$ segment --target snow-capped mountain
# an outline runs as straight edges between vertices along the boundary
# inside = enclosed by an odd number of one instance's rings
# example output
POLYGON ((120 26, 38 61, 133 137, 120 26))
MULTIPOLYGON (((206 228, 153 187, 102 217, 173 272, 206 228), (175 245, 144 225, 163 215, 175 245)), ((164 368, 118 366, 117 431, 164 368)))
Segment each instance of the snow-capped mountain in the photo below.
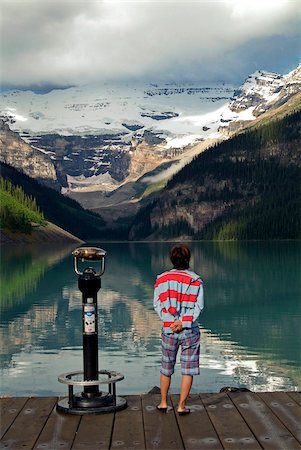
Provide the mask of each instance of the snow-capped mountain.
POLYGON ((297 68, 286 75, 282 76, 276 73, 271 73, 264 71, 257 71, 249 76, 241 88, 236 94, 235 99, 230 103, 229 107, 232 112, 239 112, 249 110, 254 117, 254 119, 272 107, 277 107, 283 104, 293 95, 301 91, 301 64, 297 68))
POLYGON ((228 103, 233 96, 234 87, 222 83, 218 85, 206 86, 172 84, 139 86, 124 86, 92 85, 52 91, 43 95, 28 91, 11 91, 0 94, 1 116, 9 120, 11 129, 18 133, 23 140, 52 160, 56 167, 58 179, 64 189, 112 190, 132 174, 137 178, 160 163, 170 161, 188 145, 216 134, 219 125, 215 112, 228 103), (204 117, 199 125, 200 115, 204 117), (134 158, 139 160, 138 166, 134 158))
MULTIPOLYGON (((134 181, 160 164, 183 159, 182 155, 198 143, 226 137, 238 124, 253 120, 267 110, 285 103, 290 97, 301 90, 301 65, 295 70, 284 76, 278 74, 258 71, 248 77, 244 84, 238 89, 224 83, 213 85, 179 84, 179 83, 140 85, 92 85, 76 87, 61 90, 57 89, 45 94, 17 90, 0 93, 0 113, 4 120, 10 122, 10 129, 18 133, 21 138, 55 166, 58 181, 61 187, 68 190, 113 190, 125 181, 134 181)), ((12 147, 12 153, 16 150, 12 147)))
POLYGON ((235 87, 222 83, 212 86, 182 85, 178 84, 127 86, 119 85, 91 85, 60 90, 55 90, 43 95, 28 91, 15 90, 4 93, 0 95, 1 115, 11 116, 14 122, 11 128, 21 134, 24 139, 37 144, 39 135, 48 134, 58 134, 64 136, 75 135, 79 136, 96 135, 119 137, 122 142, 129 143, 133 135, 141 135, 145 129, 164 137, 168 140, 198 133, 199 137, 207 137, 209 129, 205 131, 192 121, 186 118, 203 115, 203 122, 205 126, 211 118, 211 114, 224 105, 233 97, 235 87))

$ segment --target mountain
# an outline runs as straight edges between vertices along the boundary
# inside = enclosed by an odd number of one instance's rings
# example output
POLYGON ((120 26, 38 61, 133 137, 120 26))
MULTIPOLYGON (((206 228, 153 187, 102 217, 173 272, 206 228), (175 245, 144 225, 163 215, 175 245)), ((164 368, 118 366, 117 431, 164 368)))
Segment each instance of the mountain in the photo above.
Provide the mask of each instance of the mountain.
POLYGON ((49 236, 56 233, 62 234, 64 230, 84 240, 89 239, 101 239, 104 235, 104 227, 105 223, 103 219, 98 215, 89 211, 84 210, 78 203, 71 199, 64 196, 55 190, 44 185, 29 177, 23 173, 18 171, 14 168, 4 163, 0 163, 1 177, 8 181, 14 186, 20 186, 26 195, 35 199, 38 208, 43 214, 46 220, 51 222, 55 225, 62 228, 62 232, 54 226, 49 226, 44 234, 45 240, 49 236))
POLYGON ((55 188, 59 188, 59 184, 57 179, 55 166, 49 157, 31 146, 20 138, 18 134, 10 130, 7 118, 0 120, 0 135, 1 161, 20 169, 29 176, 47 185, 55 188))
POLYGON ((300 92, 301 84, 301 64, 297 68, 286 75, 282 76, 276 73, 271 73, 264 71, 257 71, 248 77, 241 89, 237 92, 229 107, 233 111, 240 112, 251 108, 253 116, 257 117, 264 113, 271 108, 278 108, 287 102, 290 97, 300 92))
POLYGON ((115 224, 119 227, 118 219, 127 220, 152 200, 170 178, 197 155, 249 125, 272 115, 283 105, 287 105, 301 90, 301 66, 285 75, 260 71, 253 73, 239 88, 222 83, 213 85, 209 83, 195 84, 180 83, 137 85, 119 85, 99 84, 59 89, 43 94, 17 90, 0 93, 0 113, 3 121, 0 133, 1 160, 31 176, 51 186, 77 201, 86 209, 90 209, 102 215, 110 226, 115 224))
MULTIPOLYGON (((239 89, 222 82, 216 85, 179 83, 139 85, 91 85, 51 91, 45 94, 17 90, 0 93, 0 113, 10 124, 10 129, 17 132, 24 142, 31 145, 33 154, 46 156, 55 168, 57 181, 64 190, 80 192, 90 190, 113 191, 126 181, 133 181, 162 163, 179 159, 189 146, 208 139, 221 139, 226 135, 231 124, 235 124, 254 119, 267 110, 284 102, 301 88, 301 65, 295 70, 284 76, 278 74, 258 71, 251 75, 239 89)), ((3 155, 2 160, 10 164, 9 155, 3 155)), ((41 162, 35 160, 34 165, 38 166, 41 162)))
POLYGON ((83 241, 52 223, 46 221, 36 202, 35 198, 26 194, 20 185, 14 185, 8 179, 4 179, 1 175, 0 180, 0 201, 1 205, 0 214, 0 243, 32 243, 43 242, 44 244, 53 243, 79 243, 83 241))
POLYGON ((211 136, 217 131, 218 124, 211 114, 231 100, 235 87, 224 84, 200 86, 174 83, 166 85, 91 85, 60 90, 55 90, 43 95, 28 91, 12 91, 0 93, 1 116, 9 121, 11 130, 17 132, 23 140, 37 150, 50 158, 56 169, 57 178, 64 192, 82 192, 99 190, 111 191, 119 187, 125 180, 132 181, 163 162, 172 160, 177 153, 181 154, 185 146, 211 136), (195 120, 196 114, 203 114, 204 118, 202 128, 195 120), (141 159, 141 154, 148 155, 141 159))
POLYGON ((301 237, 301 165, 300 152, 301 130, 301 98, 299 94, 298 107, 292 112, 288 106, 279 109, 276 117, 258 123, 199 155, 172 178, 156 200, 138 213, 130 230, 129 239, 136 239, 284 239, 301 237))

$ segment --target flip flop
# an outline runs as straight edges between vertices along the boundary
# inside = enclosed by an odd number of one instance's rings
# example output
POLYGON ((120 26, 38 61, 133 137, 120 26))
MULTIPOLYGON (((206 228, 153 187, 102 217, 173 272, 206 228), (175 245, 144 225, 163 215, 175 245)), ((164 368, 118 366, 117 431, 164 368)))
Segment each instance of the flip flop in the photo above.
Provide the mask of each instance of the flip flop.
POLYGON ((189 414, 190 413, 190 409, 188 408, 186 408, 182 411, 177 411, 180 416, 189 414))
POLYGON ((161 412, 164 413, 168 412, 167 411, 167 407, 161 407, 157 406, 156 409, 161 412))

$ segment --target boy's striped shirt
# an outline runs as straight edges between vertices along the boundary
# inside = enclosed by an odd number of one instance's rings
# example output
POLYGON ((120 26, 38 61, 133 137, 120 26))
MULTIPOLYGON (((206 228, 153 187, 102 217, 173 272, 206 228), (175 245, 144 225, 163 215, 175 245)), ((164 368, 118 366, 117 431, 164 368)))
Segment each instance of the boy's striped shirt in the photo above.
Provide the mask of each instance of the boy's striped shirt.
POLYGON ((180 319, 183 324, 183 328, 190 328, 197 325, 196 321, 204 306, 203 297, 203 283, 199 276, 195 272, 188 270, 179 270, 173 269, 158 276, 154 287, 154 308, 163 322, 163 329, 168 332, 172 332, 170 326, 176 319, 180 319))

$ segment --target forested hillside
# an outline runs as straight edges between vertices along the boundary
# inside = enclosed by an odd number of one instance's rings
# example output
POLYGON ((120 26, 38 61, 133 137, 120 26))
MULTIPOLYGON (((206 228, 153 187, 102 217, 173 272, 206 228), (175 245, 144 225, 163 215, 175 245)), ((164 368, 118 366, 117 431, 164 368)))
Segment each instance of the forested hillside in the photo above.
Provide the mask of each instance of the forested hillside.
POLYGON ((227 239, 288 239, 301 237, 300 206, 300 170, 301 112, 298 110, 283 117, 259 124, 219 144, 201 154, 171 179, 158 199, 137 215, 130 231, 130 239, 158 238, 227 239))
POLYGON ((43 215, 38 207, 35 199, 25 194, 23 189, 19 186, 14 186, 11 182, 0 177, 0 201, 1 205, 0 214, 0 228, 27 233, 31 232, 32 228, 32 223, 38 224, 44 226, 46 222, 43 215))
MULTIPOLYGON (((28 196, 35 200, 38 210, 43 212, 45 219, 50 221, 67 231, 82 239, 98 239, 102 238, 102 230, 105 223, 99 215, 84 209, 75 201, 69 198, 64 196, 58 192, 39 183, 32 178, 1 162, 1 176, 6 180, 10 182, 12 186, 20 186, 16 191, 20 189, 28 196)), ((36 222, 35 218, 30 221, 36 222)))

